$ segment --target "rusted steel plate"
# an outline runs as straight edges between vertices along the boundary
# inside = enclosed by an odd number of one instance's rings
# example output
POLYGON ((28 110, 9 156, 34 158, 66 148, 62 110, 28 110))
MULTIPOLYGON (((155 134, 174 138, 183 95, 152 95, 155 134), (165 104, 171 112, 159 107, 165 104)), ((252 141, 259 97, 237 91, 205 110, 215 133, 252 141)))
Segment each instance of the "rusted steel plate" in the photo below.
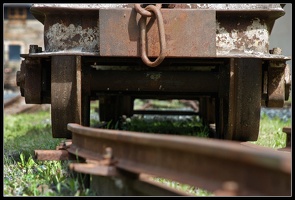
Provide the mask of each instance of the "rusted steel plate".
MULTIPOLYGON (((167 57, 213 57, 216 55, 215 32, 216 28, 215 19, 215 11, 211 10, 200 10, 192 9, 188 10, 174 9, 161 9, 163 17, 167 47, 167 57)), ((139 57, 141 56, 139 46, 139 30, 138 21, 141 16, 133 9, 110 9, 100 10, 99 16, 100 38, 100 56, 134 56, 139 57)), ((147 24, 147 55, 153 57, 157 57, 160 51, 159 36, 157 23, 155 20, 151 25, 148 17, 147 24)))
POLYGON ((283 6, 286 4, 264 4, 266 3, 260 4, 246 4, 236 3, 224 4, 226 3, 219 4, 213 3, 215 4, 205 4, 201 3, 203 4, 169 4, 169 7, 172 8, 194 9, 209 9, 216 10, 220 12, 224 11, 228 12, 229 11, 244 11, 249 12, 274 11, 278 11, 283 12, 283 6))
MULTIPOLYGON (((161 11, 163 12, 168 51, 168 56, 210 57, 214 56, 221 57, 249 57, 278 59, 268 54, 270 32, 276 19, 284 15, 284 11, 281 4, 170 4, 168 7, 173 9, 167 9, 167 5, 163 4, 161 11)), ((39 53, 31 53, 32 57, 38 54, 43 56, 58 55, 70 55, 117 56, 135 56, 139 57, 138 43, 139 39, 139 29, 137 25, 140 15, 135 12, 133 4, 34 4, 31 8, 31 12, 40 22, 44 24, 44 36, 45 52, 39 53)), ((149 26, 148 36, 149 46, 148 50, 149 56, 155 57, 159 55, 159 44, 156 22, 149 26)), ((282 56, 285 59, 290 59, 282 56)))
POLYGON ((43 160, 41 161, 50 160, 68 160, 70 156, 69 155, 68 151, 64 150, 35 150, 35 156, 37 160, 43 160))
POLYGON ((96 91, 119 91, 134 92, 139 93, 148 91, 171 92, 176 92, 180 93, 189 92, 201 92, 210 93, 218 92, 219 81, 218 80, 218 75, 212 72, 198 72, 194 73, 189 71, 188 72, 182 71, 175 72, 171 71, 108 71, 101 71, 92 70, 91 86, 91 90, 96 91))
POLYGON ((275 20, 271 18, 271 20, 268 18, 265 19, 260 17, 254 16, 250 16, 245 14, 241 14, 237 15, 231 14, 231 15, 219 17, 217 19, 216 37, 216 41, 217 55, 222 56, 220 55, 235 54, 239 54, 254 55, 262 57, 264 54, 268 54, 270 33, 269 31, 272 27, 275 20))
POLYGON ((267 78, 268 82, 267 83, 267 98, 265 103, 267 107, 275 107, 280 108, 284 106, 285 96, 285 69, 286 65, 285 62, 277 62, 271 61, 269 67, 268 65, 267 78))
POLYGON ((69 123, 67 128, 73 133, 72 144, 68 151, 77 155, 86 155, 91 151, 92 158, 101 159, 107 147, 111 148, 113 157, 117 162, 115 167, 136 173, 146 173, 192 185, 211 191, 215 191, 221 188, 224 182, 231 181, 237 183, 239 188, 238 195, 291 195, 291 155, 278 152, 259 151, 245 147, 236 142, 200 138, 189 136, 181 136, 157 134, 150 134, 126 131, 99 129, 87 127, 83 127, 77 124, 69 123))
POLYGON ((81 12, 80 15, 71 13, 67 14, 61 14, 51 13, 46 15, 44 27, 44 35, 45 51, 48 52, 66 51, 69 52, 97 52, 99 49, 99 27, 97 26, 98 10, 97 13, 90 12, 86 15, 81 12))
POLYGON ((90 163, 71 163, 69 167, 72 170, 82 173, 86 173, 94 175, 105 176, 116 176, 117 174, 116 168, 112 166, 106 166, 90 163))
POLYGON ((99 12, 99 8, 103 8, 103 5, 81 4, 34 4, 31 8, 32 13, 44 26, 44 40, 45 52, 87 52, 97 52, 99 44, 99 28, 97 24, 99 12))

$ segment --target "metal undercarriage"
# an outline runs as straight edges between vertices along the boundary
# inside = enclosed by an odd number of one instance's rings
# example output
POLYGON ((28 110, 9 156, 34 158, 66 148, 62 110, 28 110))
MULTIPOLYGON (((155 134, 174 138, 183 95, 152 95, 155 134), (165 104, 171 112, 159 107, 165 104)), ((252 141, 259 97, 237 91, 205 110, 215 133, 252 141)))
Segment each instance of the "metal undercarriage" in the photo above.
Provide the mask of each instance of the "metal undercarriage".
MULTIPOLYGON (((133 4, 34 4, 31 9, 32 14, 44 25, 44 51, 36 45, 31 45, 29 54, 22 54, 24 60, 21 65, 21 69, 17 74, 17 82, 22 94, 28 104, 51 104, 52 130, 53 138, 71 138, 71 134, 67 129, 67 123, 76 123, 87 126, 90 124, 90 100, 99 100, 99 113, 101 121, 117 120, 122 115, 130 116, 134 114, 133 103, 135 98, 168 99, 194 99, 200 102, 200 115, 207 124, 215 124, 216 132, 212 137, 229 140, 256 141, 259 133, 260 109, 262 105, 269 107, 281 107, 289 97, 290 83, 290 73, 286 61, 292 59, 281 54, 280 47, 269 51, 269 38, 276 19, 285 14, 280 4, 163 4, 160 10, 161 16, 146 17, 137 12, 133 4), (155 66, 147 66, 142 51, 146 49, 146 55, 154 61, 161 57, 162 61, 155 66), (147 22, 142 26, 141 18, 146 18, 147 22), (164 29, 160 30, 159 22, 163 23, 164 29), (146 48, 141 47, 145 41, 146 48), (161 30, 165 33, 161 37, 161 30)), ((153 9, 157 8, 146 6, 153 9)))

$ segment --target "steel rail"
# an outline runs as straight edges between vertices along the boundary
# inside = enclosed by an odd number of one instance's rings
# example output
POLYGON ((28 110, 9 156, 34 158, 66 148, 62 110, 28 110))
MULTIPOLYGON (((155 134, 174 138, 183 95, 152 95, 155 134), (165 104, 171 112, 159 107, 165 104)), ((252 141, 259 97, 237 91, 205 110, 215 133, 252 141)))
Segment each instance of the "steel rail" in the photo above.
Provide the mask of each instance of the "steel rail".
MULTIPOLYGON (((112 130, 100 129, 82 126, 77 124, 69 123, 67 127, 72 133, 72 143, 68 150, 71 153, 88 159, 97 161, 97 165, 101 165, 105 160, 106 152, 109 152, 108 158, 112 158, 108 166, 138 174, 144 173, 181 182, 186 184, 193 185, 214 192, 220 190, 226 183, 233 183, 237 186, 234 194, 245 196, 280 196, 291 195, 291 154, 278 151, 263 151, 243 146, 239 142, 211 139, 200 138, 189 136, 181 136, 157 134, 151 134, 127 131, 112 130)), ((99 174, 99 170, 94 173, 99 174)))

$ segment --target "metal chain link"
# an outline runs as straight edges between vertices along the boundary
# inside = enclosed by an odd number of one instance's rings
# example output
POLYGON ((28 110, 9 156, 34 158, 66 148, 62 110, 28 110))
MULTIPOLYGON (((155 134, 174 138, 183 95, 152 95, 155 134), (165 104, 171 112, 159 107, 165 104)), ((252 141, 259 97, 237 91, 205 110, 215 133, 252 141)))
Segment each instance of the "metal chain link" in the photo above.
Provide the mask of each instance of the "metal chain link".
POLYGON ((137 12, 142 15, 142 16, 139 21, 140 29, 140 36, 141 56, 142 60, 147 66, 151 67, 155 67, 159 65, 164 59, 166 55, 166 46, 165 33, 163 19, 160 9, 161 8, 161 4, 157 4, 157 6, 151 5, 149 5, 144 9, 140 7, 140 4, 135 4, 135 8, 137 12), (154 62, 150 61, 146 53, 146 39, 147 35, 146 30, 146 20, 149 15, 153 16, 153 14, 154 14, 157 20, 158 28, 159 32, 160 46, 160 54, 154 62))
MULTIPOLYGON (((134 7, 137 12, 141 15, 146 17, 150 17, 153 16, 153 13, 148 11, 149 10, 147 10, 143 8, 142 8, 140 4, 135 4, 134 7)), ((162 6, 162 4, 156 4, 156 6, 159 10, 162 6)))

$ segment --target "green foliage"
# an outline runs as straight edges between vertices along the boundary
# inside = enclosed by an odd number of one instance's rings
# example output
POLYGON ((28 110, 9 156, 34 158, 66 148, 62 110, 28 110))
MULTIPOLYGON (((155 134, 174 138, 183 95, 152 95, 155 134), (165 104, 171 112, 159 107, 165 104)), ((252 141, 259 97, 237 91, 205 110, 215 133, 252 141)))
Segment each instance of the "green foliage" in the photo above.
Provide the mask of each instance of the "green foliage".
POLYGON ((203 125, 200 119, 197 117, 190 118, 185 120, 165 119, 164 120, 159 118, 157 119, 148 119, 138 118, 134 117, 134 118, 126 120, 124 124, 123 123, 123 128, 124 130, 135 131, 143 131, 147 133, 157 133, 166 134, 181 135, 185 135, 203 137, 208 137, 209 131, 208 127, 203 125))
POLYGON ((34 161, 31 155, 27 160, 24 154, 20 154, 20 161, 8 164, 8 161, 4 166, 4 195, 7 196, 85 196, 93 194, 90 190, 85 188, 79 181, 75 176, 68 171, 63 169, 67 169, 68 162, 63 163, 62 161, 34 161))
MULTIPOLYGON (((49 112, 42 111, 37 113, 28 114, 10 115, 4 116, 4 155, 3 159, 4 163, 4 175, 3 179, 4 185, 4 196, 90 196, 96 194, 81 184, 82 177, 68 170, 69 161, 37 161, 33 159, 34 150, 39 149, 54 149, 63 140, 52 138, 51 131, 51 121, 49 112)), ((116 129, 120 129, 134 131, 141 131, 153 133, 188 135, 200 137, 208 137, 208 127, 202 125, 202 121, 198 117, 182 120, 173 120, 168 118, 164 120, 160 118, 148 119, 137 117, 128 118, 124 121, 113 122, 111 121, 104 124, 103 128, 116 129)), ((282 132, 282 128, 286 126, 291 126, 291 120, 285 122, 280 119, 270 119, 265 115, 261 115, 260 132, 258 140, 252 143, 273 148, 280 148, 285 147, 286 138, 286 134, 282 132)), ((202 189, 161 178, 155 178, 155 180, 174 188, 187 192, 191 195, 202 196, 211 196, 212 194, 202 189)), ((172 102, 175 103, 174 107, 180 106, 179 102, 172 102)), ((157 103, 158 107, 163 106, 161 103, 157 103)), ((92 113, 96 107, 92 106, 92 113)), ((99 124, 97 121, 93 120, 95 123, 99 124)))
POLYGON ((184 104, 180 102, 181 101, 175 99, 173 100, 168 101, 164 100, 158 100, 144 99, 146 100, 139 99, 135 99, 134 102, 134 108, 137 109, 141 108, 145 103, 150 102, 152 103, 152 107, 155 109, 174 109, 184 107, 184 104))
POLYGON ((21 153, 25 154, 26 156, 33 155, 35 149, 55 149, 56 145, 62 140, 60 139, 56 139, 52 138, 51 130, 51 126, 50 113, 48 112, 42 111, 37 114, 33 113, 29 114, 9 115, 4 117, 4 150, 6 154, 18 159, 18 155, 21 153))
POLYGON ((283 127, 291 127, 291 119, 285 122, 279 118, 271 119, 266 115, 262 115, 261 118, 260 123, 259 136, 257 141, 253 142, 252 143, 266 147, 275 148, 284 148, 286 145, 286 135, 287 134, 282 131, 283 127))
POLYGON ((215 196, 212 193, 207 191, 200 188, 196 188, 195 186, 191 186, 186 184, 184 184, 174 181, 162 178, 154 177, 153 180, 174 189, 187 193, 188 195, 195 196, 215 196))
POLYGON ((51 133, 50 114, 51 113, 42 111, 37 113, 13 115, 8 115, 4 117, 4 180, 4 195, 7 196, 84 196, 91 195, 91 191, 83 186, 79 181, 68 169, 68 163, 63 161, 35 161, 32 156, 35 149, 54 149, 63 140, 53 138, 51 133))

